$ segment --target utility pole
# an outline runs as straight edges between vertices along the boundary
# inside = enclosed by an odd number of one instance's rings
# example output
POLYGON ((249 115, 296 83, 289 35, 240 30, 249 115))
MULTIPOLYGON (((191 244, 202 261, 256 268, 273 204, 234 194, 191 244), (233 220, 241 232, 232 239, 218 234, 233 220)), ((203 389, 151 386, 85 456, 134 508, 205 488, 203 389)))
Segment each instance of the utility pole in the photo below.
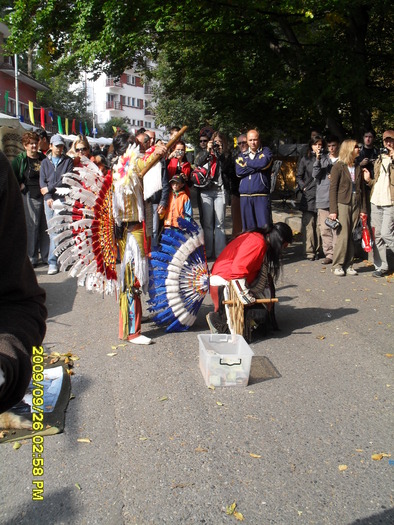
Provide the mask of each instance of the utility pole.
POLYGON ((14 56, 15 77, 15 103, 16 107, 15 109, 16 117, 19 117, 19 95, 18 76, 18 57, 16 53, 14 56))

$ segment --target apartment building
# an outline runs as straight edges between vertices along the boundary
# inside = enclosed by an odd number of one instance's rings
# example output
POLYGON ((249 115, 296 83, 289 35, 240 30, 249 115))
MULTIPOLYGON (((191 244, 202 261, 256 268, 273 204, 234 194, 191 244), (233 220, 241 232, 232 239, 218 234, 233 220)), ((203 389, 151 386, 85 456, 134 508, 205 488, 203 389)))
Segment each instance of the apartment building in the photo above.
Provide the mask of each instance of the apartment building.
POLYGON ((130 121, 130 127, 135 130, 142 127, 156 131, 157 137, 162 136, 165 130, 156 126, 153 109, 151 105, 153 92, 151 84, 147 82, 143 83, 141 76, 136 73, 134 69, 128 69, 117 79, 103 74, 96 81, 88 83, 89 97, 95 117, 95 121, 96 125, 101 125, 107 122, 113 117, 123 118, 127 117, 130 121))

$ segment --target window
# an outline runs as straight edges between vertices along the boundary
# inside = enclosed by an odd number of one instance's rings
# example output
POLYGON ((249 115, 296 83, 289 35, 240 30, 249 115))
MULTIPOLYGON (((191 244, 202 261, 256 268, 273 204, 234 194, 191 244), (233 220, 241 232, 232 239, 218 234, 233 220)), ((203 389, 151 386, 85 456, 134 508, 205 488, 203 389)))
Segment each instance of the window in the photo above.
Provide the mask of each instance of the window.
POLYGON ((136 77, 132 75, 126 75, 127 80, 127 84, 135 86, 136 84, 136 77))

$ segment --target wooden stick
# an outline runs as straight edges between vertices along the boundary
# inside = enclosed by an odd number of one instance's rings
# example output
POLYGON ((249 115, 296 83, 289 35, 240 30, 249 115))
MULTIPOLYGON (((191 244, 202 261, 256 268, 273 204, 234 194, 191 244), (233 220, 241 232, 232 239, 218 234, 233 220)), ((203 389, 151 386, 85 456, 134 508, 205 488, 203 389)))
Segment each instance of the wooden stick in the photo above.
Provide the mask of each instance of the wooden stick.
MULTIPOLYGON (((169 150, 180 138, 186 131, 188 128, 188 126, 183 126, 179 132, 166 144, 167 150, 169 150)), ((160 156, 154 156, 150 161, 141 171, 139 175, 142 177, 163 157, 160 156)))
MULTIPOLYGON (((253 303, 250 303, 250 305, 243 305, 246 306, 250 306, 254 304, 261 304, 274 303, 278 302, 278 298, 273 298, 269 299, 255 299, 257 300, 253 303)), ((235 303, 235 301, 231 300, 225 300, 227 301, 223 301, 222 304, 233 306, 235 303)))

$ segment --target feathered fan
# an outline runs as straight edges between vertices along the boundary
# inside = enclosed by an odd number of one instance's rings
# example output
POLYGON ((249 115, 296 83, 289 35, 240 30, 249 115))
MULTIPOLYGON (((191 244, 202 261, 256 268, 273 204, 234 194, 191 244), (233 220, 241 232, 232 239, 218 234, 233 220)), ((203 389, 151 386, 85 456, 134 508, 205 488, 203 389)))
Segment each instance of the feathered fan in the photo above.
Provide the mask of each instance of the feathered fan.
POLYGON ((63 178, 63 182, 67 187, 57 189, 57 193, 65 197, 65 201, 57 211, 58 213, 49 221, 49 232, 57 234, 55 238, 56 248, 55 253, 58 257, 58 263, 62 271, 68 270, 70 276, 79 278, 78 284, 90 290, 96 290, 100 292, 113 293, 117 286, 116 261, 116 248, 114 237, 114 222, 112 210, 112 174, 104 176, 96 165, 88 159, 82 157, 82 167, 74 168, 76 172, 66 174, 63 178))
POLYGON ((164 229, 159 248, 152 251, 150 261, 149 310, 155 314, 153 320, 157 325, 166 327, 166 332, 174 332, 185 331, 194 323, 199 309, 209 288, 209 273, 204 246, 204 239, 202 230, 195 221, 178 218, 179 229, 164 229))

